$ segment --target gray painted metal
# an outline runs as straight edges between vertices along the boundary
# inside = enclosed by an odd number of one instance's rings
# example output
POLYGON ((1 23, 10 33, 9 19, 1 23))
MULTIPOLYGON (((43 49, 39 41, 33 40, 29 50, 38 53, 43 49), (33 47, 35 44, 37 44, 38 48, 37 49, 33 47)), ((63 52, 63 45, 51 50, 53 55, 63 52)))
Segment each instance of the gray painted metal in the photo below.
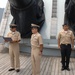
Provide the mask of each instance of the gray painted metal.
POLYGON ((1 22, 4 9, 5 8, 0 8, 0 22, 1 22))
MULTIPOLYGON (((50 56, 61 56, 60 50, 58 49, 57 40, 55 39, 45 39, 43 40, 44 44, 43 55, 50 56)), ((27 52, 30 53, 31 51, 30 39, 23 39, 21 42, 20 46, 20 50, 23 52, 27 52)), ((72 51, 71 57, 75 57, 75 49, 73 50, 72 51)))
MULTIPOLYGON (((58 55, 58 57, 61 56, 61 52, 60 51, 57 47, 55 49, 53 45, 53 47, 49 46, 50 47, 45 46, 47 47, 44 46, 43 53, 43 55, 50 56, 52 56, 57 57, 58 55)), ((31 51, 31 47, 27 45, 21 44, 20 43, 20 48, 21 52, 25 52, 30 53, 31 51)), ((75 50, 73 50, 71 56, 71 57, 75 57, 75 50)))

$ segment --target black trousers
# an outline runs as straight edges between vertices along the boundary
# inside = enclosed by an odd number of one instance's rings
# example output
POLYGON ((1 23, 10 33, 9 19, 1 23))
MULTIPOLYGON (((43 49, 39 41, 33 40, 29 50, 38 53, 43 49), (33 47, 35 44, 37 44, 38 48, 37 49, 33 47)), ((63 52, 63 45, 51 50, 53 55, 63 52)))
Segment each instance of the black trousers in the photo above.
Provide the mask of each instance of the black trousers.
POLYGON ((71 51, 71 44, 66 44, 68 45, 62 44, 61 44, 60 48, 61 46, 61 55, 62 63, 62 67, 63 67, 66 68, 64 67, 68 68, 69 66, 70 59, 71 51))

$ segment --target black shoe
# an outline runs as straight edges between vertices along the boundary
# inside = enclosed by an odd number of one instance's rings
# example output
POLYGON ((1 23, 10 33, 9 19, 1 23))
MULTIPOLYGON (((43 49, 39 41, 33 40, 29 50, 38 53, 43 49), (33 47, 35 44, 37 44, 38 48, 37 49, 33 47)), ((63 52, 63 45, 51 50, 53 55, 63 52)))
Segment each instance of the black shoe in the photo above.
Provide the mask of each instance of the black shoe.
POLYGON ((20 72, 20 69, 17 69, 16 72, 20 72))
POLYGON ((13 68, 11 68, 7 71, 12 71, 16 69, 13 68))
POLYGON ((64 69, 66 68, 62 67, 61 71, 66 70, 64 69))
POLYGON ((65 69, 68 71, 70 71, 69 67, 65 69))

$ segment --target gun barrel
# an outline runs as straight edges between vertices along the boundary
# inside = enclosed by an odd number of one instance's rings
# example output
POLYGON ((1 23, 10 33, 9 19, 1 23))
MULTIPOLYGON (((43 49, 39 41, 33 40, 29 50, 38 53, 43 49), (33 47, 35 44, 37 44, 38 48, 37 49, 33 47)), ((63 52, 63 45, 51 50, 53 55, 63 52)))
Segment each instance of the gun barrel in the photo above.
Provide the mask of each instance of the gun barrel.
POLYGON ((12 6, 18 9, 22 9, 28 6, 33 0, 9 0, 11 6, 12 6))

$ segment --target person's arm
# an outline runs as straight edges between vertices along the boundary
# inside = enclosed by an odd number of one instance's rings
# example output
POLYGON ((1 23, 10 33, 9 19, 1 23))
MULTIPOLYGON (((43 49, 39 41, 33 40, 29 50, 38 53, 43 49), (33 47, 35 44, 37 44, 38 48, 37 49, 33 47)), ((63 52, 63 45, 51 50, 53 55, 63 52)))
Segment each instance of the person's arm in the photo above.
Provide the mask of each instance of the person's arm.
MULTIPOLYGON (((4 40, 4 42, 8 42, 10 41, 4 40)), ((9 37, 9 33, 8 32, 7 37, 9 37)))
POLYGON ((43 51, 43 41, 42 36, 39 36, 39 40, 40 50, 41 54, 43 51))
POLYGON ((72 49, 74 48, 74 35, 72 31, 71 37, 72 49))
POLYGON ((40 44, 40 52, 43 52, 43 44, 40 44))
POLYGON ((58 39, 58 47, 60 50, 60 39, 58 39))
POLYGON ((60 38, 61 36, 59 32, 58 37, 58 47, 60 50, 60 38))
POLYGON ((18 33, 18 39, 16 40, 14 40, 10 43, 20 42, 21 40, 21 36, 19 32, 18 33))
POLYGON ((74 49, 74 40, 72 38, 72 49, 74 49))
POLYGON ((19 33, 17 42, 20 42, 21 40, 21 34, 19 33))
POLYGON ((15 41, 15 40, 11 42, 19 42, 21 41, 21 35, 18 31, 18 39, 15 41))

